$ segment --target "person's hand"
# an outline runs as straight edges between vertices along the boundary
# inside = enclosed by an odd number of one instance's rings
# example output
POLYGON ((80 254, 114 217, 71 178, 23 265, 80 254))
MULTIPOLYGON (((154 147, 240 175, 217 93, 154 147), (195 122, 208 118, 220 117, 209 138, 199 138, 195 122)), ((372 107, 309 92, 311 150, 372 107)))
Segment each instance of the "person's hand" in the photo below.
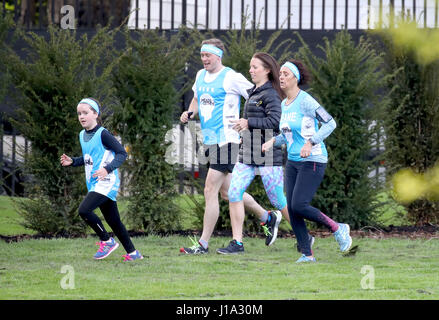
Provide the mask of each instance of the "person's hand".
POLYGON ((262 145, 262 147, 261 151, 263 152, 267 152, 273 147, 275 140, 275 138, 273 138, 269 140, 262 145))
POLYGON ((240 118, 242 119, 234 120, 230 120, 230 122, 236 124, 231 128, 234 130, 238 132, 240 132, 244 130, 248 129, 248 120, 246 119, 240 118))
POLYGON ((70 166, 73 162, 73 160, 68 156, 64 154, 60 156, 60 162, 62 166, 70 166))
POLYGON ((300 156, 303 158, 306 158, 310 156, 311 155, 311 151, 312 147, 311 142, 308 140, 304 145, 301 150, 300 152, 300 156))
POLYGON ((193 112, 184 111, 181 115, 180 120, 183 123, 187 123, 189 119, 193 119, 194 115, 193 116, 193 112))
POLYGON ((103 180, 108 174, 107 170, 105 168, 101 168, 97 170, 92 176, 93 178, 97 178, 99 180, 103 180))

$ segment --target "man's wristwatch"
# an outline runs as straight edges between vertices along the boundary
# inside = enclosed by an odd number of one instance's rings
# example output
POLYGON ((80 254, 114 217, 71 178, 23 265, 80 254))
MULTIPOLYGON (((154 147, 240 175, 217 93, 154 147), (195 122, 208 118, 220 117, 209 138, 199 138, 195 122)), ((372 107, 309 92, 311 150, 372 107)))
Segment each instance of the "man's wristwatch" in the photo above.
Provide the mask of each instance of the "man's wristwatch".
POLYGON ((315 146, 317 144, 315 143, 310 139, 308 140, 312 146, 315 146))

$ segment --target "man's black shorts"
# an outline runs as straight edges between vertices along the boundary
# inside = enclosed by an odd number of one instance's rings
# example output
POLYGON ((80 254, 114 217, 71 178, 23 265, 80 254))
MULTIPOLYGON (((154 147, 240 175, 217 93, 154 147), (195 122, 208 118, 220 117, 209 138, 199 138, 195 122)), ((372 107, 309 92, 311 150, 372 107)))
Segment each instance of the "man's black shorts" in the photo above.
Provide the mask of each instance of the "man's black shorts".
POLYGON ((224 173, 233 171, 234 166, 238 160, 239 152, 239 144, 233 143, 229 143, 219 147, 219 144, 213 145, 204 145, 205 151, 205 155, 208 159, 209 167, 210 168, 224 173))

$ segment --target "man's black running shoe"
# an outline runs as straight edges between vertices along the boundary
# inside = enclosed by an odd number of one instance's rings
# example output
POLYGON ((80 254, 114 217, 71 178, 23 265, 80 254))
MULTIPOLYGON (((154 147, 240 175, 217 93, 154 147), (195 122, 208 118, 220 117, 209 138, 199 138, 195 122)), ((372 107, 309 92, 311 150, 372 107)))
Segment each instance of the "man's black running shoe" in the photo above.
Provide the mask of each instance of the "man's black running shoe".
POLYGON ((243 244, 239 245, 236 240, 232 240, 226 248, 221 248, 216 251, 219 254, 229 255, 230 254, 239 254, 244 253, 244 248, 243 244))

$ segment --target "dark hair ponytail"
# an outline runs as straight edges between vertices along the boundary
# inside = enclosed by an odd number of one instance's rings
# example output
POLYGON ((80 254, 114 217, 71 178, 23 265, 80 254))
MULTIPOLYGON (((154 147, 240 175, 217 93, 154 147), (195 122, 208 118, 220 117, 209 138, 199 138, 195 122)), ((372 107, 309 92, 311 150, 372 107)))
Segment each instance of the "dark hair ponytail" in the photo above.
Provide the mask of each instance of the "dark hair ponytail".
POLYGON ((308 85, 311 80, 311 75, 306 67, 302 61, 293 59, 288 61, 292 63, 299 69, 300 79, 300 80, 298 83, 298 85, 308 85))

